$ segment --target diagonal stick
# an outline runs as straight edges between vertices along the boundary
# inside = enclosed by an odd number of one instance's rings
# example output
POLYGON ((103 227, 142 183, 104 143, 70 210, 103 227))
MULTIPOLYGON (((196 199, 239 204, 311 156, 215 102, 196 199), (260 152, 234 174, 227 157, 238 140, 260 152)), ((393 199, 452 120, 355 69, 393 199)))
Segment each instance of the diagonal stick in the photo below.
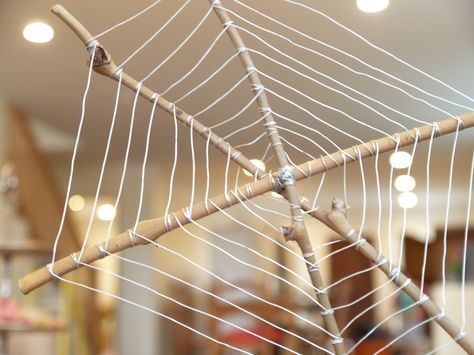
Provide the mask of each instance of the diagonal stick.
POLYGON ((400 270, 395 268, 383 255, 379 254, 371 244, 361 236, 357 245, 357 237, 358 233, 348 223, 344 204, 341 200, 335 199, 333 203, 330 211, 311 211, 311 205, 306 202, 301 203, 302 210, 310 211, 309 214, 339 234, 347 241, 352 244, 356 243, 356 250, 360 252, 366 257, 390 278, 394 277, 393 282, 404 290, 414 302, 420 301, 420 306, 426 313, 431 318, 439 324, 468 354, 474 354, 474 344, 469 336, 463 333, 459 327, 447 316, 438 307, 426 294, 422 294, 419 288, 404 274, 400 270))

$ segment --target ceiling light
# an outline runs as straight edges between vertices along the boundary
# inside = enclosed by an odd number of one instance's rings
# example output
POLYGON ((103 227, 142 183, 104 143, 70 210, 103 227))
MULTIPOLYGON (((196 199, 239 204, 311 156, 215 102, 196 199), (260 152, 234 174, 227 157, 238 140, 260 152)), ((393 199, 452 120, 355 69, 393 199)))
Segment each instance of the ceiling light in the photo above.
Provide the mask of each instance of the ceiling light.
POLYGON ((80 195, 74 195, 70 197, 68 201, 68 205, 71 210, 76 212, 81 210, 83 209, 85 205, 85 201, 83 197, 80 195))
POLYGON ((415 188, 416 184, 416 181, 412 176, 408 175, 401 175, 395 178, 394 184, 395 188, 400 192, 407 192, 411 191, 415 188))
POLYGON ((407 168, 411 165, 412 161, 412 157, 410 153, 403 151, 399 151, 392 154, 391 155, 389 161, 393 168, 398 169, 403 169, 407 168))
POLYGON ((399 194, 398 198, 398 202, 399 206, 405 209, 413 208, 417 205, 418 199, 416 194, 412 192, 403 192, 399 194))
POLYGON ((100 220, 105 221, 109 221, 113 219, 114 219, 116 213, 115 212, 114 206, 110 204, 103 204, 98 207, 97 212, 97 216, 100 220))
MULTIPOLYGON (((251 159, 250 162, 252 163, 262 171, 265 171, 266 167, 264 162, 258 159, 251 159)), ((243 171, 245 175, 250 176, 254 176, 254 174, 253 174, 248 171, 244 169, 243 171)))
POLYGON ((39 22, 34 22, 36 23, 31 23, 26 26, 23 31, 23 35, 25 39, 31 42, 36 43, 44 43, 48 42, 52 40, 54 36, 54 32, 51 26, 45 23, 39 22))
POLYGON ((357 0, 357 5, 360 10, 364 12, 370 13, 374 13, 382 11, 389 5, 389 0, 357 0))

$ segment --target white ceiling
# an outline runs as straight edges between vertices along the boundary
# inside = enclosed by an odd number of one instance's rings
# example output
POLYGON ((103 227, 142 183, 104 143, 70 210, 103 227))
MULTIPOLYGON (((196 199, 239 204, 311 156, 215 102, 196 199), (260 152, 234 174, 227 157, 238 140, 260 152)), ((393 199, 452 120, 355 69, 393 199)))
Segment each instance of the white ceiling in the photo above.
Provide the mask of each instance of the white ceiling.
MULTIPOLYGON (((47 0, 1 0, 0 5, 0 79, 0 93, 64 132, 75 135, 79 120, 81 101, 87 74, 87 52, 70 30, 48 11, 54 2, 47 0), (23 26, 33 19, 45 20, 54 27, 56 35, 52 43, 37 45, 25 42, 21 34, 23 26)), ((330 1, 307 1, 384 48, 469 95, 474 98, 474 26, 472 19, 474 4, 473 0, 392 0, 389 8, 380 14, 364 14, 357 10, 354 0, 334 0, 330 1)), ((264 10, 270 14, 312 35, 353 53, 378 66, 439 95, 468 105, 468 101, 368 47, 359 40, 336 27, 323 18, 276 0, 244 1, 264 10)), ((82 145, 83 157, 89 159, 100 159, 110 123, 116 86, 111 80, 95 75, 88 102, 82 145)), ((138 80, 164 58, 178 45, 208 8, 208 0, 192 0, 190 6, 125 69, 138 80)), ((272 41, 289 53, 353 87, 364 90, 390 105, 428 121, 444 118, 444 115, 401 95, 376 86, 316 57, 298 50, 281 40, 272 41)), ((158 28, 184 1, 164 0, 157 7, 137 20, 102 38, 101 40, 118 64, 158 28)), ((93 33, 98 33, 146 6, 152 0, 123 1, 111 0, 94 1, 90 0, 78 1, 66 0, 62 3, 93 33)), ((160 92, 187 71, 196 61, 221 28, 216 18, 212 17, 190 43, 146 84, 160 92)), ((257 66, 321 100, 391 133, 402 130, 357 105, 257 58, 257 66)), ((242 70, 236 61, 218 79, 183 103, 182 108, 193 114, 225 91, 242 76, 242 70)), ((232 48, 225 37, 205 63, 191 80, 170 93, 170 101, 174 100, 204 77, 232 54, 232 48)), ((229 99, 198 119, 210 125, 230 116, 245 104, 250 97, 249 89, 243 85, 229 99)), ((381 135, 361 128, 334 112, 308 104, 312 112, 365 140, 375 138, 381 135)), ((126 140, 133 94, 127 91, 121 102, 116 142, 126 140)), ((144 142, 149 105, 140 100, 137 117, 136 142, 144 142)), ((161 145, 169 145, 172 141, 172 120, 164 117, 154 133, 161 145)), ((270 98, 277 110, 317 128, 322 127, 296 110, 270 98)), ((359 69, 364 67, 298 37, 291 37, 359 69)), ((243 15, 265 26, 271 25, 228 0, 223 3, 233 9, 239 9, 243 15)), ((249 110, 248 115, 238 122, 219 132, 223 135, 256 117, 256 110, 249 110)), ((331 133, 331 137, 343 147, 355 144, 353 140, 331 133)), ((250 130, 232 143, 243 142, 257 136, 260 130, 250 130)), ((115 143, 111 158, 122 157, 124 144, 115 143)), ((445 109, 457 114, 468 110, 441 105, 445 109)), ((258 46, 254 40, 244 35, 249 47, 258 46)), ((308 151, 315 147, 295 138, 308 151)), ((416 124, 395 116, 409 128, 416 124)), ((301 99, 292 94, 293 99, 299 103, 301 99)), ((132 159, 142 156, 132 154, 132 159)))

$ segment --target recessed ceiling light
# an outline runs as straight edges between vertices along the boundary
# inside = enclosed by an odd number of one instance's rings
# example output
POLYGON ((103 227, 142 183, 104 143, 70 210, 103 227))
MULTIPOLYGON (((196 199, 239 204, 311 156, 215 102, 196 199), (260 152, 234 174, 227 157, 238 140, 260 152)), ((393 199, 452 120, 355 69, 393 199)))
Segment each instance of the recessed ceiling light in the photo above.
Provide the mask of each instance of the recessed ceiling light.
POLYGON ((412 176, 408 175, 401 175, 395 178, 394 184, 395 188, 400 192, 407 192, 411 191, 415 188, 416 184, 416 181, 412 176))
POLYGON ((390 160, 390 164, 396 169, 403 169, 407 168, 411 165, 412 161, 412 157, 410 153, 403 151, 399 151, 392 154, 391 153, 390 160))
MULTIPOLYGON (((250 162, 251 162, 262 171, 265 171, 266 167, 264 162, 258 159, 251 159, 250 162)), ((243 171, 245 175, 250 176, 254 176, 253 174, 248 171, 244 169, 243 171)))
POLYGON ((398 198, 398 202, 399 206, 405 209, 407 209, 412 208, 416 206, 418 202, 418 199, 416 194, 412 192, 403 192, 399 194, 398 198))
POLYGON ((54 32, 51 26, 45 23, 41 22, 34 22, 36 23, 31 23, 26 26, 23 31, 23 35, 25 39, 31 42, 36 43, 44 43, 48 42, 52 40, 54 36, 54 32))
POLYGON ((97 216, 100 220, 105 221, 109 221, 113 219, 114 219, 116 213, 115 212, 114 206, 110 204, 103 204, 98 207, 97 212, 97 216))
POLYGON ((374 13, 382 11, 389 5, 389 0, 357 0, 357 5, 360 10, 364 12, 370 13, 374 13))
POLYGON ((74 195, 70 197, 68 201, 68 205, 71 210, 77 212, 77 211, 81 211, 84 207, 85 206, 85 202, 84 198, 80 195, 74 195))

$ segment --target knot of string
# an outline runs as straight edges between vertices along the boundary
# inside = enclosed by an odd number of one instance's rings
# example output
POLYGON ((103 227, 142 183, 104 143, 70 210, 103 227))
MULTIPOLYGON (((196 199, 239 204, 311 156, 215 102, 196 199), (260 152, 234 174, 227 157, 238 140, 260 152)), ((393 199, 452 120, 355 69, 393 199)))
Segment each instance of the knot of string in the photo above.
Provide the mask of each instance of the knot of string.
POLYGON ((296 180, 294 175, 293 173, 293 169, 291 166, 287 165, 287 166, 281 168, 280 173, 279 171, 278 177, 280 184, 284 187, 288 186, 292 186, 296 184, 296 180))
POLYGON ((464 130, 464 121, 458 116, 455 117, 455 118, 458 124, 457 126, 457 130, 460 131, 464 130))

